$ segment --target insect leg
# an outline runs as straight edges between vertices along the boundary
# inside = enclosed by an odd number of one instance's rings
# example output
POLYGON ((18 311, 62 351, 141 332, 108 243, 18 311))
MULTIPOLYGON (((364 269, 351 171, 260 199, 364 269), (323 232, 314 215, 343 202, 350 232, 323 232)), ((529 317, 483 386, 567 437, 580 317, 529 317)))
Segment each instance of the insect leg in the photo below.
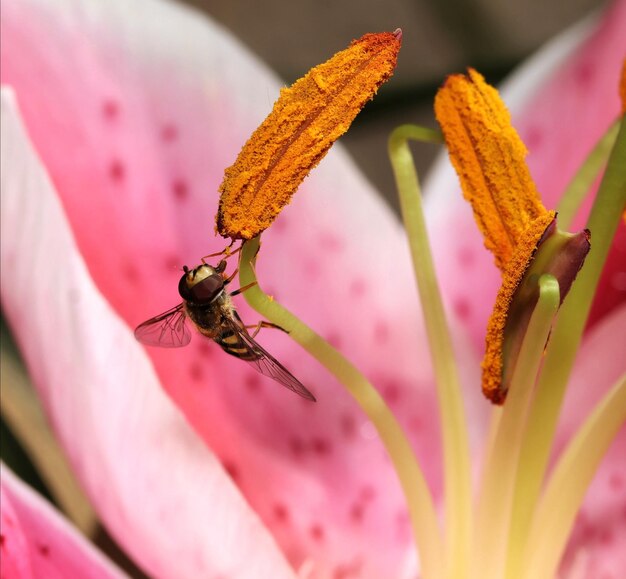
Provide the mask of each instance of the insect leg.
POLYGON ((258 282, 254 281, 231 292, 230 293, 231 296, 237 295, 256 285, 257 285, 258 282))
POLYGON ((262 328, 271 328, 280 330, 288 334, 288 331, 276 324, 264 320, 260 320, 257 324, 246 325, 245 327, 248 329, 255 328, 251 335, 254 339, 261 329, 262 328))
POLYGON ((233 239, 229 245, 225 247, 222 251, 215 253, 207 255, 201 258, 202 263, 205 263, 205 259, 208 259, 214 257, 220 256, 224 256, 227 258, 240 252, 242 248, 242 244, 236 249, 231 251, 231 248, 237 240, 233 239))
POLYGON ((239 270, 238 266, 233 272, 231 275, 224 279, 224 285, 226 285, 230 283, 234 278, 237 274, 239 270))

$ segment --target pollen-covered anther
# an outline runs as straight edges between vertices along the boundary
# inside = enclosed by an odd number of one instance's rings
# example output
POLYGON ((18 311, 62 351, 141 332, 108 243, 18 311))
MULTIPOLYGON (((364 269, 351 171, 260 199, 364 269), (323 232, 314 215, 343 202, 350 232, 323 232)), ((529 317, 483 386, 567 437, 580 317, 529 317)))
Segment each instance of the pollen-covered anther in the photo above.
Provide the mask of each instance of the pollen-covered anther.
POLYGON ((573 234, 559 231, 556 226, 556 217, 550 211, 544 219, 537 220, 529 230, 527 238, 522 241, 502 276, 502 282, 491 317, 488 323, 486 339, 486 350, 482 365, 483 376, 482 385, 484 394, 494 403, 502 404, 505 400, 529 322, 539 297, 538 279, 545 274, 552 274, 559 283, 561 303, 568 292, 590 249, 590 233, 586 230, 573 234), (543 229, 538 242, 531 241, 543 229))
POLYGON ((565 296, 589 249, 589 235, 586 231, 571 235, 556 230, 556 212, 547 210, 542 203, 525 161, 527 150, 511 123, 510 115, 496 90, 487 84, 480 74, 470 69, 467 75, 450 75, 435 98, 435 113, 443 133, 452 163, 459 177, 464 196, 471 203, 476 221, 483 234, 486 246, 493 254, 502 275, 502 283, 487 329, 485 355, 483 361, 483 392, 494 403, 501 404, 505 399, 511 372, 514 368, 531 315, 538 298, 538 279, 543 274, 552 274, 559 281, 561 300, 565 296))
POLYGON ((527 150, 511 123, 510 115, 496 90, 487 84, 479 73, 470 69, 467 75, 451 75, 435 97, 435 113, 442 130, 452 163, 459 177, 465 198, 471 203, 476 221, 484 236, 486 246, 494 255, 497 267, 503 270, 511 258, 520 239, 535 220, 546 215, 547 211, 542 203, 525 161, 527 150))
POLYGON ((217 230, 222 236, 234 239, 251 239, 269 227, 307 175, 321 160, 335 141, 346 131, 360 110, 375 94, 379 86, 392 75, 401 43, 401 34, 399 30, 392 33, 366 34, 324 63, 314 68, 290 87, 282 89, 271 113, 247 141, 234 164, 226 170, 220 189, 221 194, 217 219, 217 230))

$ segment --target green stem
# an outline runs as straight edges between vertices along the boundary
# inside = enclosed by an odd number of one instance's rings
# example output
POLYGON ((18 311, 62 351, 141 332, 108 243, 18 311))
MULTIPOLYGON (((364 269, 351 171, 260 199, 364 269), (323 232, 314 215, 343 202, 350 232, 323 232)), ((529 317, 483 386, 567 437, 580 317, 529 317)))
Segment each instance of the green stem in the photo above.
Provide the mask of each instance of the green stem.
POLYGON ((626 129, 622 123, 602 181, 587 224, 592 234, 591 249, 586 261, 562 307, 554 329, 529 416, 528 427, 521 453, 517 478, 509 546, 511 550, 508 558, 511 570, 520 568, 523 550, 529 530, 532 514, 543 482, 563 398, 568 380, 581 339, 597 284, 614 236, 626 205, 626 129))
MULTIPOLYGON (((418 552, 420 557, 422 577, 426 579, 440 579, 443 562, 443 553, 440 530, 433 500, 422 471, 414 456, 411 446, 398 422, 378 392, 354 366, 316 333, 275 301, 265 294, 257 283, 243 294, 250 306, 267 319, 289 332, 290 336, 334 375, 354 398, 376 429, 393 463, 406 498, 418 552)), ((243 244, 240 263, 240 282, 242 287, 257 281, 254 271, 254 264, 260 243, 258 237, 243 244)))
POLYGON ((556 576, 557 568, 575 520, 575 518, 589 486, 603 457, 621 428, 626 422, 626 376, 622 376, 618 382, 603 398, 576 434, 562 454, 547 485, 535 512, 529 541, 524 559, 525 571, 523 575, 525 579, 548 579, 556 576))
POLYGON ((581 204, 585 198, 598 174, 604 166, 614 145, 621 121, 616 120, 604 134, 589 154, 565 190, 557 208, 559 226, 563 231, 568 230, 581 204))
POLYGON ((510 386, 490 452, 487 457, 476 514, 476 540, 472 549, 473 555, 472 577, 483 579, 498 579, 503 576, 507 551, 507 543, 515 479, 529 404, 551 327, 560 302, 559 282, 551 275, 543 275, 539 280, 539 298, 531 316, 513 372, 510 386))
POLYGON ((437 132, 410 125, 403 125, 394 130, 389 139, 388 148, 399 194, 404 223, 408 238, 432 357, 441 416, 444 459, 446 517, 446 577, 457 579, 467 576, 469 567, 472 520, 470 453, 464 408, 452 344, 436 277, 421 202, 419 183, 408 141, 414 140, 439 142, 441 137, 437 132))

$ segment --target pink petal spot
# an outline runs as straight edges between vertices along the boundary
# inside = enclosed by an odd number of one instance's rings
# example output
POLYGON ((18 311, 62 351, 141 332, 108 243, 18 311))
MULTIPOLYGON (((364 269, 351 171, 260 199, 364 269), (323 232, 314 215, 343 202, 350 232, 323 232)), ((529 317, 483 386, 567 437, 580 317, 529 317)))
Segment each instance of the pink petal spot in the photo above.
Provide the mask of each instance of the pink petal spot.
POLYGON ((387 343, 390 336, 390 331, 389 324, 384 320, 380 320, 375 323, 374 328, 374 337, 377 343, 382 344, 380 345, 387 343))
POLYGON ((383 386, 382 391, 384 397, 388 403, 392 405, 400 401, 401 395, 401 387, 396 383, 392 381, 383 386))
POLYGON ((261 391, 262 387, 262 382, 261 377, 255 374, 251 374, 246 376, 244 380, 245 385, 249 392, 253 393, 257 393, 261 391))
POLYGON ((273 513, 276 520, 282 523, 288 523, 290 518, 290 513, 288 508, 282 503, 276 503, 273 509, 273 513))
POLYGON ((123 265, 122 270, 122 274, 125 279, 130 283, 134 285, 139 281, 139 272, 135 264, 131 262, 132 263, 127 263, 123 265))
POLYGON ((189 196, 189 189, 188 184, 184 180, 180 179, 176 179, 172 184, 172 192, 177 200, 182 201, 186 200, 189 196))
POLYGON ((542 129, 538 126, 531 125, 527 127, 522 136, 523 140, 527 147, 529 151, 533 153, 537 153, 543 143, 545 139, 545 135, 542 129))
POLYGON ((117 183, 121 183, 125 178, 126 174, 126 170, 124 165, 121 160, 117 159, 113 159, 109 166, 109 176, 111 180, 117 183))
POLYGON ((350 513, 349 513, 351 521, 355 524, 360 524, 363 520, 365 513, 365 504, 358 502, 353 504, 350 508, 350 513))
POLYGON ((312 440, 311 447, 315 453, 321 456, 326 455, 330 453, 332 449, 331 443, 327 440, 323 438, 315 438, 312 440))
POLYGON ((327 336, 326 341, 332 346, 337 349, 341 349, 342 340, 340 334, 337 332, 330 332, 327 336))
POLYGON ((204 382, 205 375, 204 370, 204 366, 197 361, 193 361, 189 367, 189 375, 192 380, 196 382, 204 382))
POLYGON ((162 125, 160 132, 161 139, 165 142, 169 143, 173 142, 178 139, 179 133, 178 128, 173 124, 169 124, 162 125))
POLYGON ((467 269, 468 269, 475 265, 476 259, 476 255, 472 248, 464 245, 458 249, 457 254, 457 258, 459 265, 467 269))
POLYGON ((349 286, 349 293, 351 297, 355 298, 359 298, 365 295, 367 288, 367 284, 364 279, 358 278, 354 278, 351 282, 349 286))
POLYGON ((594 66, 591 62, 583 61, 578 64, 574 70, 574 78, 576 82, 580 88, 585 88, 593 81, 595 74, 594 66))
POLYGON ((180 271, 182 277, 182 270, 181 266, 182 260, 179 256, 173 255, 166 255, 163 260, 164 267, 167 273, 171 273, 173 270, 180 271))
POLYGON ((215 351, 215 349, 212 345, 211 341, 207 339, 201 340, 196 341, 197 346, 198 354, 203 357, 211 357, 215 351))
POLYGON ((325 536, 325 531, 321 524, 313 524, 310 528, 310 534, 313 540, 320 542, 324 540, 325 536))
POLYGON ((466 298, 462 297, 458 297, 454 302, 453 307, 455 313, 459 319, 463 321, 467 321, 470 317, 471 311, 471 307, 469 302, 466 298))
POLYGON ((106 121, 113 121, 118 118, 120 111, 119 104, 115 100, 111 99, 106 99, 102 105, 102 115, 106 121))

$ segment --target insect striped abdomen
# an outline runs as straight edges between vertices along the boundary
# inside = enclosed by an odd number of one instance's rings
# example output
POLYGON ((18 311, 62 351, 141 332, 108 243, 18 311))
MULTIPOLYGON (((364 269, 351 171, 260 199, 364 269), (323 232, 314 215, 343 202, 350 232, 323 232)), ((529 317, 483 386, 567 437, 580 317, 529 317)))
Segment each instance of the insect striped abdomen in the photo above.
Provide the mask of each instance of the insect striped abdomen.
POLYGON ((215 340, 225 352, 243 360, 250 361, 257 360, 262 357, 261 353, 254 350, 246 343, 241 339, 240 335, 229 328, 226 328, 215 340))

